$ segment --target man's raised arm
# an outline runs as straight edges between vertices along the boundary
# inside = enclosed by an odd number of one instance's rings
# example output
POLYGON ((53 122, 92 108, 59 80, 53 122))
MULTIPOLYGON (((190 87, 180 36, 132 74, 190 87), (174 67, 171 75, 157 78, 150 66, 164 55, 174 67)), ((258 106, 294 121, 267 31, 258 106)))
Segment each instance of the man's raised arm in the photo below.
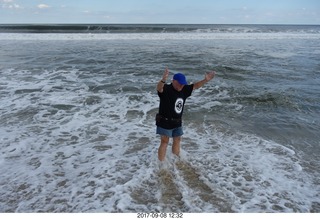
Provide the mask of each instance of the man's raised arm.
POLYGON ((169 75, 169 71, 168 68, 166 68, 161 80, 158 82, 157 87, 157 91, 161 93, 163 92, 163 88, 169 75))
POLYGON ((214 71, 212 71, 208 73, 207 72, 204 79, 195 83, 193 87, 194 90, 199 88, 203 86, 204 84, 208 82, 214 78, 216 72, 214 71))

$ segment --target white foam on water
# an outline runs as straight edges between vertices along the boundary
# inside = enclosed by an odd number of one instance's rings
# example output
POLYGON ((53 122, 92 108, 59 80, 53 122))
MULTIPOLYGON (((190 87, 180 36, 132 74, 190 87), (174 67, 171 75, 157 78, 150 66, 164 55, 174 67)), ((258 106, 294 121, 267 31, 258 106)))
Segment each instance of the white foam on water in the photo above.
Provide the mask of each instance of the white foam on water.
POLYGON ((187 151, 190 144, 192 147, 191 164, 199 169, 203 176, 213 188, 218 188, 232 200, 233 204, 233 210, 241 212, 308 212, 313 202, 317 202, 317 189, 313 187, 312 181, 308 174, 304 172, 299 160, 294 150, 274 142, 264 140, 256 136, 239 132, 235 134, 229 133, 223 133, 216 129, 214 124, 208 124, 203 126, 203 133, 194 129, 192 124, 188 128, 188 141, 184 146, 187 151))
POLYGON ((251 40, 249 39, 258 40, 285 39, 320 39, 320 34, 298 33, 212 33, 183 32, 179 33, 128 33, 96 34, 59 34, 45 33, 41 34, 19 33, 0 33, 0 40, 46 40, 51 41, 64 40, 73 40, 71 41, 80 40, 218 40, 222 39, 243 40, 251 40))
MULTIPOLYGON (((169 146, 165 168, 170 175, 162 181, 157 158, 157 150, 160 138, 155 135, 155 124, 154 119, 158 106, 157 94, 138 87, 92 91, 89 84, 106 85, 101 78, 89 81, 78 76, 82 73, 75 69, 67 73, 62 71, 48 71, 35 75, 28 71, 19 72, 12 69, 0 75, 1 87, 1 94, 7 98, 1 98, 0 155, 1 170, 0 189, 1 212, 133 212, 157 211, 218 212, 224 211, 241 212, 308 212, 313 202, 319 201, 319 191, 301 165, 300 159, 293 149, 240 131, 235 133, 224 130, 208 120, 202 121, 188 119, 182 144, 181 161, 173 157, 169 146), (32 81, 18 79, 22 77, 33 77, 32 81), (65 79, 57 78, 58 74, 63 74, 65 79)), ((229 96, 228 92, 220 91, 218 87, 210 87, 218 93, 217 100, 209 103, 202 109, 193 108, 193 110, 209 111, 221 105, 221 100, 229 96)), ((242 105, 231 103, 230 110, 239 110, 242 105)), ((186 104, 197 104, 196 97, 186 104)), ((156 84, 152 79, 149 83, 156 84)))

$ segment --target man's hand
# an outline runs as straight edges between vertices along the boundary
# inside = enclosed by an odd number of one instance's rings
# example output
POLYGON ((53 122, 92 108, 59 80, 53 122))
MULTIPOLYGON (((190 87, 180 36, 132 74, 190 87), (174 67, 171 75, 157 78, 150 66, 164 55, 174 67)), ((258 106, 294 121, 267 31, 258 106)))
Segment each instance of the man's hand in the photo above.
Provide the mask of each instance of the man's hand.
POLYGON ((168 68, 166 68, 164 73, 163 74, 162 79, 158 82, 157 86, 157 90, 160 94, 161 93, 163 92, 163 88, 165 84, 167 79, 168 79, 169 73, 169 72, 168 68))
POLYGON ((205 79, 207 82, 213 79, 216 73, 215 71, 210 71, 212 72, 206 73, 205 78, 205 79))
POLYGON ((194 90, 199 88, 203 86, 204 84, 208 82, 214 78, 216 72, 215 71, 211 71, 211 72, 205 74, 205 78, 202 80, 195 83, 193 87, 194 90))
POLYGON ((162 78, 163 81, 166 81, 167 80, 169 75, 169 71, 168 68, 166 68, 162 78))

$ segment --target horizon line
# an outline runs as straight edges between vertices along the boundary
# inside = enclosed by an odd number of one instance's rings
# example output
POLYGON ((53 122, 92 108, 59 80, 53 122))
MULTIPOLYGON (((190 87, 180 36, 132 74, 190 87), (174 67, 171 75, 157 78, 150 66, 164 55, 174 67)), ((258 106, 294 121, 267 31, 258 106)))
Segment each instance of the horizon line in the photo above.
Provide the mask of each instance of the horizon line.
POLYGON ((286 26, 284 25, 291 26, 320 26, 320 24, 302 24, 294 23, 290 24, 270 23, 251 24, 249 23, 200 23, 80 23, 82 22, 77 23, 73 22, 61 23, 55 23, 51 22, 45 23, 46 22, 40 23, 42 22, 36 23, 29 23, 31 22, 26 23, 20 22, 22 23, 0 23, 0 25, 271 25, 286 26))

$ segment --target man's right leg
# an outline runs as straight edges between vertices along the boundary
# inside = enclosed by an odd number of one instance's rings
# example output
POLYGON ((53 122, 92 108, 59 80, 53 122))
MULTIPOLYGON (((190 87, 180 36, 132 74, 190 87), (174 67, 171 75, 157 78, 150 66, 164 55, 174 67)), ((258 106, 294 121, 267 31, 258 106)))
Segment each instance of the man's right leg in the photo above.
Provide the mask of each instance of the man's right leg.
POLYGON ((160 146, 158 150, 158 158, 161 162, 162 161, 165 159, 167 147, 169 142, 169 137, 164 135, 161 135, 161 141, 160 146))

